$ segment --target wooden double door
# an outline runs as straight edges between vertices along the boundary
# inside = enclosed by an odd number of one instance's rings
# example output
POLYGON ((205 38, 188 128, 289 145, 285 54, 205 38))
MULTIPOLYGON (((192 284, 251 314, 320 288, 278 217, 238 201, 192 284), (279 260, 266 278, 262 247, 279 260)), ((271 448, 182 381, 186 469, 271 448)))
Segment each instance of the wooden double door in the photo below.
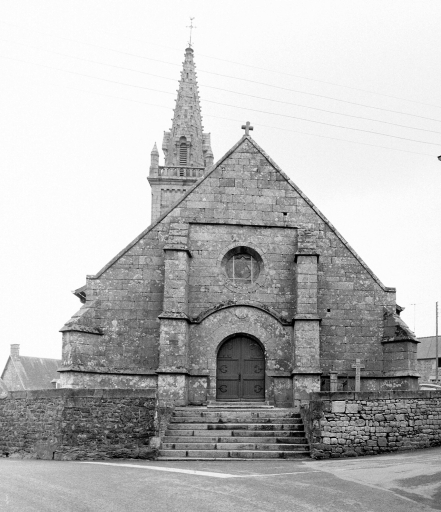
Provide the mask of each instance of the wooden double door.
POLYGON ((254 340, 244 335, 239 335, 225 341, 219 350, 217 360, 217 400, 240 401, 264 401, 265 397, 265 360, 264 353, 260 345, 254 340))

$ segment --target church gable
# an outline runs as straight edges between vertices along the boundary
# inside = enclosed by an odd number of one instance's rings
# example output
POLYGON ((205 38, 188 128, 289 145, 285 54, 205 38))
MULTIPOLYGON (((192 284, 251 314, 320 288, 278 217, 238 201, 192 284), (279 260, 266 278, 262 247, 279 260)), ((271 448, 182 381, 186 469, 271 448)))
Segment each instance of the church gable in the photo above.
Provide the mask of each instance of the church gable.
POLYGON ((385 287, 332 225, 248 134, 249 122, 244 136, 214 166, 209 134, 203 131, 192 47, 186 50, 171 130, 163 136, 164 166, 159 165, 159 153, 155 143, 148 178, 152 192, 152 224, 94 276, 88 276, 86 286, 74 291, 84 305, 63 328, 63 369, 61 381, 63 387, 157 387, 159 402, 185 405, 219 399, 264 400, 283 406, 299 405, 311 392, 329 388, 331 376, 338 372, 347 391, 356 359, 363 368, 364 390, 406 386, 415 381, 414 362, 411 356, 402 357, 403 350, 413 354, 411 337, 385 335, 395 309, 395 289, 385 287))
POLYGON ((377 378, 383 371, 383 313, 394 308, 395 294, 381 283, 329 222, 249 136, 245 136, 173 206, 96 275, 88 277, 84 313, 74 317, 64 328, 63 364, 67 372, 94 372, 104 375, 99 382, 108 382, 108 374, 131 374, 129 382, 138 387, 150 386, 157 373, 180 372, 205 375, 215 363, 215 351, 207 357, 207 346, 212 350, 220 336, 229 335, 223 319, 228 319, 229 328, 254 335, 268 345, 266 365, 287 396, 289 367, 298 378, 297 389, 311 385, 300 375, 309 374, 317 389, 317 375, 336 370, 348 374, 354 359, 364 360, 366 378, 377 378), (294 338, 294 348, 288 344, 294 338))
MULTIPOLYGON (((104 338, 96 338, 96 343, 102 344, 101 357, 90 357, 89 366, 94 360, 97 367, 111 363, 122 370, 141 363, 153 369, 157 363, 155 355, 159 330, 157 318, 163 309, 164 248, 169 241, 190 251, 192 255, 189 271, 188 300, 188 317, 196 319, 207 311, 230 301, 240 303, 253 302, 271 309, 284 321, 291 322, 296 310, 296 284, 293 269, 296 253, 319 253, 318 281, 319 312, 323 319, 322 325, 323 335, 332 343, 340 343, 342 339, 354 339, 355 332, 348 330, 345 322, 332 316, 347 316, 342 310, 350 309, 355 301, 363 307, 364 322, 370 325, 372 315, 377 319, 381 307, 393 304, 394 298, 350 249, 333 227, 250 137, 244 137, 168 211, 98 273, 88 278, 87 305, 87 315, 72 317, 63 330, 100 330, 112 319, 104 338), (259 280, 250 287, 234 286, 226 274, 225 266, 228 253, 238 247, 244 247, 249 251, 255 251, 261 261, 262 272, 259 280), (188 226, 176 234, 171 226, 188 226)), ((365 330, 363 334, 378 339, 380 327, 379 323, 376 332, 365 330)))

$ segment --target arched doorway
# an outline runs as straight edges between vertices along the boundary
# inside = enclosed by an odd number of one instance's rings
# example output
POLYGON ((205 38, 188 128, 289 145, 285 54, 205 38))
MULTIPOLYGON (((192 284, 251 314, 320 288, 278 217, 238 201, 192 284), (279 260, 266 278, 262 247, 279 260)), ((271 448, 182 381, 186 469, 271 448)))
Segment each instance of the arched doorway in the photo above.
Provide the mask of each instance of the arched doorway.
POLYGON ((264 401, 265 397, 265 359, 263 350, 258 342, 249 336, 240 334, 226 340, 221 346, 218 352, 217 361, 217 371, 216 396, 218 400, 239 401, 264 401))

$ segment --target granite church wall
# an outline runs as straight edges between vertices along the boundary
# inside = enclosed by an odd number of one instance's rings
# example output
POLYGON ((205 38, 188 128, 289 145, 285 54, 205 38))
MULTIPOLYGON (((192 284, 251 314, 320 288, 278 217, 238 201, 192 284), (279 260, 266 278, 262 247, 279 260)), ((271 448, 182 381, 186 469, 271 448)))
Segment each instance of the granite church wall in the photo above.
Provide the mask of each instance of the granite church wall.
POLYGON ((318 252, 318 315, 321 319, 320 332, 321 345, 320 360, 325 376, 331 371, 352 375, 351 366, 357 358, 363 359, 365 377, 372 377, 370 391, 381 389, 381 378, 384 374, 382 337, 384 333, 384 312, 395 312, 395 289, 384 286, 342 238, 336 234, 335 229, 305 197, 289 183, 288 177, 279 172, 267 158, 246 140, 187 198, 168 215, 191 224, 190 242, 192 253, 189 304, 191 316, 197 315, 214 304, 229 300, 237 302, 251 300, 269 305, 282 317, 289 316, 296 311, 294 278, 295 272, 294 254, 297 250, 318 252), (270 275, 269 284, 274 283, 274 287, 262 286, 242 294, 240 290, 230 290, 224 279, 219 259, 233 244, 250 246, 263 255, 265 272, 270 275))
POLYGON ((350 457, 431 447, 441 445, 441 391, 388 391, 372 393, 363 392, 355 393, 350 392, 336 393, 312 393, 310 403, 302 405, 301 411, 311 448, 311 456, 316 459, 350 457))
MULTIPOLYGON (((168 223, 161 223, 143 237, 108 268, 97 276, 87 276, 86 295, 87 301, 78 312, 63 326, 63 368, 75 371, 91 371, 112 373, 143 374, 147 370, 154 370, 158 365, 159 325, 158 316, 163 310, 164 278, 164 259, 163 250, 169 227, 168 223)), ((124 387, 117 374, 114 379, 116 387, 124 387)))
POLYGON ((292 270, 297 241, 297 230, 293 228, 250 226, 199 224, 192 223, 189 237, 192 254, 190 269, 189 300, 190 314, 195 317, 211 308, 229 301, 241 302, 254 301, 271 308, 281 317, 292 318, 295 313, 295 274, 292 270), (260 258, 260 274, 253 285, 245 286, 236 284, 227 277, 224 258, 230 252, 241 245, 256 251, 260 258))
POLYGON ((154 458, 156 452, 149 448, 149 441, 155 434, 156 390, 65 389, 26 391, 11 392, 5 397, 0 397, 0 457, 49 459, 60 460, 83 460, 117 458, 154 458))

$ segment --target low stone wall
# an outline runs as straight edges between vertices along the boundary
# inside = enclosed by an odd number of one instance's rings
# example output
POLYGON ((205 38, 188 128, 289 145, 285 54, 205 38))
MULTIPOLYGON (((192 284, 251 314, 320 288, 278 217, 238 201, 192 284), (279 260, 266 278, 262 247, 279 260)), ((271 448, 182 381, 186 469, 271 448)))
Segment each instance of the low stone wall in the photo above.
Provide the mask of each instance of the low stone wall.
POLYGON ((359 456, 437 446, 441 445, 441 391, 397 391, 370 393, 366 392, 312 393, 310 403, 302 405, 301 410, 311 448, 311 456, 315 459, 359 456))
POLYGON ((149 448, 149 441, 154 436, 156 389, 115 390, 109 389, 53 389, 23 392, 11 392, 5 397, 0 397, 0 457, 34 458, 64 460, 84 460, 114 458, 153 458, 156 452, 149 448))

